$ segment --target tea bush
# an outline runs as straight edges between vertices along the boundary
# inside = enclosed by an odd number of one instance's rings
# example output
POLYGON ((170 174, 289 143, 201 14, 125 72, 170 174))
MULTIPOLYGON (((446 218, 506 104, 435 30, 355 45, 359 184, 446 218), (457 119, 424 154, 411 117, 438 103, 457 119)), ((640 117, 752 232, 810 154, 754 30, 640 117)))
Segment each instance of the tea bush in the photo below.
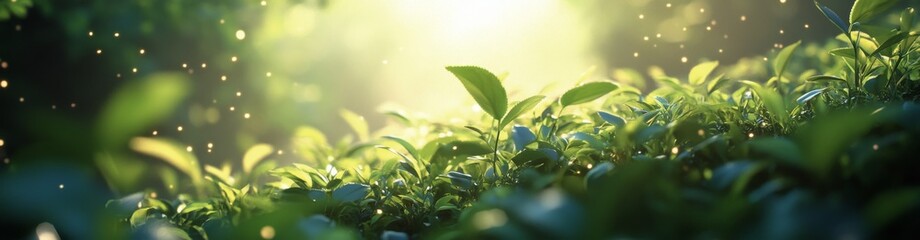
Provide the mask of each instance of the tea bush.
MULTIPOLYGON (((509 97, 499 77, 485 69, 472 66, 447 67, 485 114, 447 123, 415 119, 396 112, 387 113, 407 135, 382 135, 371 131, 359 115, 343 110, 342 119, 355 131, 352 137, 331 143, 318 128, 300 127, 291 141, 301 162, 286 165, 272 159, 273 145, 256 144, 241 157, 242 167, 199 165, 195 157, 170 139, 112 135, 113 143, 129 141, 132 150, 161 159, 180 173, 163 171, 164 183, 177 197, 163 198, 151 190, 108 201, 104 209, 115 216, 120 232, 137 238, 220 239, 302 239, 365 238, 398 239, 423 238, 452 239, 506 238, 516 239, 685 238, 907 238, 920 219, 920 178, 914 173, 920 166, 913 156, 920 138, 920 53, 913 8, 904 9, 898 26, 866 24, 897 1, 858 0, 846 21, 819 3, 816 7, 843 33, 825 44, 793 43, 769 57, 762 67, 772 70, 772 78, 757 81, 729 78, 729 73, 752 66, 722 66, 717 62, 701 62, 685 76, 652 76, 657 88, 645 90, 641 75, 610 80, 581 80, 559 96, 509 97)), ((101 125, 126 124, 155 120, 138 113, 136 122, 103 115, 101 125)), ((154 95, 174 99, 185 94, 160 85, 154 95)), ((129 102, 113 108, 168 103, 129 102)))

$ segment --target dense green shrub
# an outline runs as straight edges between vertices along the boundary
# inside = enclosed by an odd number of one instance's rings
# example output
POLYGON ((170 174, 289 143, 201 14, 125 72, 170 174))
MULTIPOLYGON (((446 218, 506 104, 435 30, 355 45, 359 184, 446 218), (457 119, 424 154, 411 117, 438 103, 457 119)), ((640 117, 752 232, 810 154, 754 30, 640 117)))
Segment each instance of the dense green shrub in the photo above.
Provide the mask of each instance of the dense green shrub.
POLYGON ((264 158, 272 152, 271 146, 257 145, 244 154, 242 171, 205 166, 202 173, 192 157, 167 141, 154 138, 134 138, 133 149, 162 158, 187 174, 198 193, 165 200, 143 192, 110 202, 109 208, 119 209, 135 234, 158 233, 162 227, 184 237, 203 238, 244 237, 312 238, 353 237, 400 239, 420 237, 457 238, 592 238, 625 237, 656 238, 825 238, 906 237, 919 219, 920 181, 913 173, 920 165, 910 157, 920 137, 920 106, 916 105, 920 68, 917 33, 912 30, 914 9, 905 9, 898 27, 861 25, 886 7, 888 1, 857 1, 848 23, 820 4, 817 8, 843 32, 834 42, 823 45, 794 43, 785 47, 768 61, 773 77, 763 82, 729 79, 717 69, 719 62, 699 63, 686 77, 656 76, 657 88, 645 93, 628 83, 643 79, 580 83, 560 96, 509 99, 498 77, 479 67, 448 67, 486 114, 462 124, 425 122, 390 113, 402 126, 421 133, 411 138, 373 135, 359 116, 346 111, 341 114, 359 138, 331 144, 317 129, 301 128, 294 139, 305 162, 282 167, 264 158), (818 57, 829 52, 834 58, 818 57))
MULTIPOLYGON (((254 146, 241 157, 242 167, 201 165, 182 146, 165 138, 135 137, 104 129, 138 129, 155 115, 186 95, 177 76, 156 75, 128 86, 104 110, 99 122, 100 149, 128 141, 134 151, 161 159, 171 167, 160 172, 167 192, 145 191, 124 196, 107 202, 98 221, 106 226, 119 226, 111 236, 146 238, 236 239, 431 238, 456 239, 501 238, 527 239, 674 238, 905 238, 920 221, 920 179, 914 173, 920 166, 913 156, 920 138, 920 53, 913 8, 904 9, 897 27, 865 24, 896 1, 857 1, 847 21, 818 3, 818 9, 843 33, 824 44, 792 43, 770 57, 763 67, 772 70, 772 78, 756 81, 727 78, 728 73, 753 66, 720 67, 718 62, 701 62, 685 76, 653 76, 657 87, 644 92, 643 77, 577 82, 562 95, 509 98, 499 77, 481 67, 447 66, 485 114, 447 123, 410 118, 395 112, 387 113, 408 136, 384 136, 371 132, 361 116, 342 110, 342 120, 354 129, 354 135, 332 143, 317 129, 302 126, 291 139, 300 162, 289 165, 271 159, 275 149, 266 143, 254 146), (146 105, 129 119, 104 113, 129 111, 146 105), (134 101, 137 94, 161 96, 154 102, 134 101)), ((105 151, 95 158, 110 184, 117 184, 119 169, 105 169, 120 154, 105 151)))

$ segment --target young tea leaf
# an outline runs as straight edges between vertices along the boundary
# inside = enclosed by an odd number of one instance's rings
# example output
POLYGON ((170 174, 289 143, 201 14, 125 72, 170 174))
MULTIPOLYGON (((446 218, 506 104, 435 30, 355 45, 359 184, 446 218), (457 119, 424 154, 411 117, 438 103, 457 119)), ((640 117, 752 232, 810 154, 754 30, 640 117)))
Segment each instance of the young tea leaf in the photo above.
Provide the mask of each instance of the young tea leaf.
POLYGON ((532 109, 544 99, 544 96, 539 95, 537 96, 533 96, 522 101, 516 104, 508 111, 507 115, 502 118, 499 125, 499 129, 502 129, 524 113, 532 109))
POLYGON ((490 72, 482 68, 473 66, 452 66, 445 68, 455 75, 461 82, 468 92, 485 112, 492 116, 495 120, 501 120, 504 116, 507 110, 507 96, 505 90, 497 77, 490 72))
POLYGON ((700 85, 706 82, 707 78, 715 68, 719 65, 719 61, 713 61, 701 63, 692 68, 689 74, 689 78, 688 79, 691 84, 696 85, 700 85))
POLYGON ((821 81, 837 81, 846 82, 846 80, 840 77, 831 75, 814 75, 816 76, 809 77, 806 81, 814 82, 821 81))
POLYGON ((717 90, 721 89, 729 83, 731 79, 727 78, 723 75, 720 75, 716 77, 711 81, 710 82, 707 87, 707 94, 711 94, 717 90))
POLYGON ((571 89, 564 93, 560 100, 560 104, 564 107, 588 102, 592 101, 617 89, 619 85, 609 82, 591 82, 571 89))
POLYGON ((364 117, 353 112, 345 109, 341 109, 340 114, 341 116, 357 135, 359 139, 363 142, 368 140, 369 136, 369 129, 368 124, 364 117))
POLYGON ((274 150, 272 146, 267 144, 256 144, 248 149, 245 153, 242 160, 242 166, 245 173, 250 173, 255 166, 262 160, 266 157, 270 155, 274 150))
POLYGON ((902 32, 893 36, 881 44, 875 51, 870 54, 870 56, 877 56, 881 52, 894 46, 898 44, 908 36, 908 33, 904 32, 902 32))
POLYGON ((804 104, 820 94, 824 92, 827 88, 820 88, 808 92, 799 97, 796 101, 800 104, 804 104))
POLYGON ((177 143, 163 139, 142 137, 135 137, 130 142, 131 149, 141 153, 155 157, 173 166, 190 177, 195 182, 200 181, 202 176, 196 157, 184 149, 177 143))
POLYGON ((785 109, 785 104, 783 99, 781 95, 771 88, 764 88, 759 84, 755 82, 744 80, 742 83, 748 86, 759 96, 768 112, 769 112, 774 121, 781 123, 785 123, 789 117, 785 109))
POLYGON ((775 75, 779 78, 781 78, 783 73, 784 73, 785 69, 788 64, 789 59, 791 56, 801 43, 801 40, 787 46, 780 51, 777 55, 773 62, 773 67, 775 75))
POLYGON ((849 32, 849 25, 840 18, 839 15, 829 8, 825 6, 820 4, 817 0, 815 0, 815 4, 818 9, 824 14, 826 18, 830 20, 841 32, 845 33, 849 32))
POLYGON ((382 138, 387 139, 396 142, 406 149, 406 150, 413 158, 417 160, 421 158, 418 151, 412 144, 405 140, 394 136, 385 136, 382 138))
POLYGON ((870 20, 874 17, 882 13, 893 6, 900 1, 894 0, 856 0, 853 5, 850 14, 849 19, 851 24, 858 22, 866 22, 870 20))
POLYGON ((613 125, 618 127, 622 127, 625 126, 626 122, 623 118, 620 117, 610 113, 602 111, 598 111, 600 112, 597 112, 598 116, 605 121, 613 125))

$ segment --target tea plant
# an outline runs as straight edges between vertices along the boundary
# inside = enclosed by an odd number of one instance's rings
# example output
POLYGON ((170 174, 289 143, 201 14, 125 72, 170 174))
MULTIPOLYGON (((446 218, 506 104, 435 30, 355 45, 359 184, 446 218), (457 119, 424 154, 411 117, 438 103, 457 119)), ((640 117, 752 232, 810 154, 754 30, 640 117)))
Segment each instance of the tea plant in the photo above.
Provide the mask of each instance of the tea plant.
MULTIPOLYGON (((763 81, 731 79, 721 72, 719 62, 701 62, 686 77, 655 76, 656 88, 646 93, 627 81, 596 80, 573 87, 560 96, 534 95, 511 102, 499 77, 481 67, 447 66, 486 115, 467 119, 467 124, 431 122, 388 112, 404 128, 421 133, 415 136, 394 136, 371 132, 361 116, 345 110, 340 114, 356 135, 332 144, 318 129, 303 127, 293 133, 292 143, 301 162, 285 165, 271 158, 273 145, 256 144, 241 157, 242 167, 199 165, 196 158, 168 139, 139 137, 129 140, 133 150, 164 160, 173 167, 162 172, 163 180, 177 185, 176 198, 164 199, 151 190, 110 201, 106 206, 121 217, 134 236, 169 236, 188 239, 256 238, 378 238, 385 239, 558 238, 565 239, 625 237, 652 238, 826 238, 905 237, 920 217, 920 179, 912 172, 920 166, 910 158, 920 137, 918 95, 920 75, 920 53, 913 8, 904 9, 895 28, 867 24, 897 1, 861 0, 855 2, 847 22, 816 1, 817 8, 843 33, 827 46, 844 46, 825 50, 835 57, 827 62, 813 64, 821 52, 798 51, 822 46, 798 42, 789 45, 771 57, 772 77, 763 81), (187 180, 187 187, 175 179, 187 180)), ((111 137, 117 143, 123 136, 111 137)))

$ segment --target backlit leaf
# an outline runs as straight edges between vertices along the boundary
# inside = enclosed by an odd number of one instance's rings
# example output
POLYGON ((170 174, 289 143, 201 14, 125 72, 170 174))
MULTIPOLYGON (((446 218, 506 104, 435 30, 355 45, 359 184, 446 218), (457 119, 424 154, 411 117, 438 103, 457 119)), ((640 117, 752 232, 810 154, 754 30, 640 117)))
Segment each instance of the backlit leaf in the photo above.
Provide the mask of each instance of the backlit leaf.
POLYGON ((779 52, 773 62, 773 66, 774 72, 776 76, 781 78, 789 61, 790 58, 795 51, 801 43, 801 41, 798 41, 785 47, 779 52))
POLYGON ((715 68, 719 65, 719 61, 713 61, 701 63, 692 68, 689 74, 689 82, 694 85, 700 85, 706 82, 707 78, 715 68))
POLYGON ((571 89, 564 93, 560 100, 560 104, 564 107, 588 102, 592 101, 617 89, 619 85, 609 82, 591 82, 571 89))
POLYGON ((168 140, 159 138, 135 137, 130 142, 131 149, 141 153, 155 157, 173 166, 190 177, 194 181, 200 181, 202 176, 201 171, 196 157, 178 144, 168 140))
POLYGON ((128 141, 130 137, 147 131, 150 126, 168 117, 179 104, 185 99, 189 91, 189 84, 186 75, 178 74, 155 74, 144 78, 127 82, 114 93, 103 107, 98 120, 96 128, 102 147, 107 149, 116 148, 128 141))
POLYGON ((445 68, 457 77, 469 93, 484 111, 493 117, 494 119, 499 120, 503 118, 507 110, 507 95, 504 88, 498 78, 490 72, 482 68, 473 66, 452 66, 445 68))
POLYGON ((896 0, 856 0, 853 5, 850 14, 849 19, 851 24, 858 22, 866 22, 870 20, 874 17, 882 13, 893 6, 899 2, 896 0))
POLYGON ((545 98, 544 96, 541 96, 533 96, 515 104, 501 120, 499 125, 499 129, 502 129, 524 113, 531 110, 545 98))
POLYGON ((820 94, 824 92, 827 88, 820 88, 808 92, 804 94, 795 100, 800 104, 804 104, 820 94))
POLYGON ((248 149, 244 155, 242 161, 242 166, 245 173, 250 173, 255 166, 261 161, 271 154, 274 150, 272 146, 267 144, 256 144, 248 149))

